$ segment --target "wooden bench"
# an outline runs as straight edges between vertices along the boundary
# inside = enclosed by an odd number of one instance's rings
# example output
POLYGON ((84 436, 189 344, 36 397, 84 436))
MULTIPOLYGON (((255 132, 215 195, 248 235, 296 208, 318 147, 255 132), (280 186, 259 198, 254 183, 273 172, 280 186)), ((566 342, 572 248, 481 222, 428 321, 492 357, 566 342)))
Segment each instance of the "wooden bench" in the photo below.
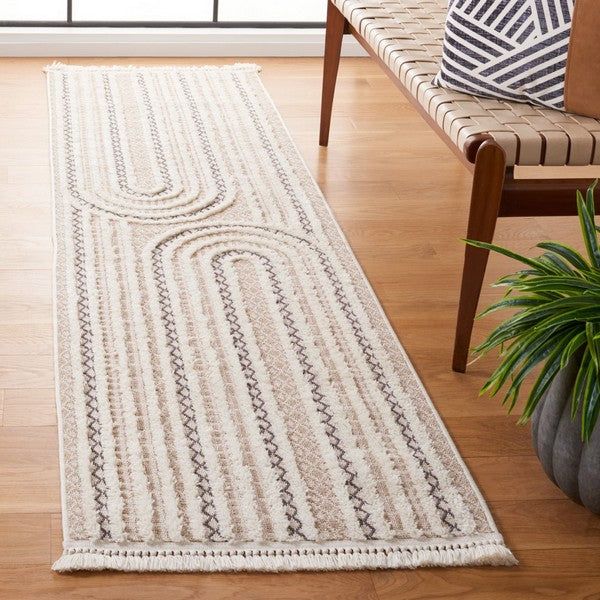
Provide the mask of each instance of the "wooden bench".
MULTIPOLYGON (((434 130, 473 174, 473 181, 467 233, 468 238, 491 242, 498 216, 552 216, 576 214, 575 190, 587 187, 591 179, 515 179, 514 166, 575 166, 600 164, 600 121, 525 104, 475 97, 435 87, 432 82, 441 58, 447 0, 330 0, 328 6, 320 135, 320 144, 327 147, 333 99, 343 35, 352 34, 379 64, 434 130)), ((452 368, 463 373, 466 368, 472 329, 488 257, 488 251, 466 246, 452 368)))

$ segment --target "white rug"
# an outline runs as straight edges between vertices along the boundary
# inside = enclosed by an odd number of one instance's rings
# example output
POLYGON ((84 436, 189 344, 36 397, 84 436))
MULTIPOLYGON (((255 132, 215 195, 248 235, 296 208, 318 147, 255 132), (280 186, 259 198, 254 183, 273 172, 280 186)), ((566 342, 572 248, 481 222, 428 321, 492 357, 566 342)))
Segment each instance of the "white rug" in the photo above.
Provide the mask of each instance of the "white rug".
POLYGON ((184 571, 338 569, 433 565, 514 564, 487 508, 386 319, 383 312, 260 81, 256 66, 189 68, 88 68, 53 65, 48 71, 56 229, 56 357, 61 437, 64 552, 54 569, 180 570, 184 571))

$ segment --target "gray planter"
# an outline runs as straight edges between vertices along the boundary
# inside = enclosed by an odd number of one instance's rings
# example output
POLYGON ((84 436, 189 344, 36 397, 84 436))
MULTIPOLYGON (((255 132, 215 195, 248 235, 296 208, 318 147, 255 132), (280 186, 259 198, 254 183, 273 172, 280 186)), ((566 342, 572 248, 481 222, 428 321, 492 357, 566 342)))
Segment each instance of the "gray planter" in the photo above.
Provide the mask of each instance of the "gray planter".
POLYGON ((600 426, 596 427, 589 442, 584 444, 580 436, 580 419, 572 420, 570 414, 570 397, 579 361, 572 360, 557 376, 535 410, 532 421, 532 432, 535 451, 547 475, 564 493, 596 514, 600 514, 600 426))

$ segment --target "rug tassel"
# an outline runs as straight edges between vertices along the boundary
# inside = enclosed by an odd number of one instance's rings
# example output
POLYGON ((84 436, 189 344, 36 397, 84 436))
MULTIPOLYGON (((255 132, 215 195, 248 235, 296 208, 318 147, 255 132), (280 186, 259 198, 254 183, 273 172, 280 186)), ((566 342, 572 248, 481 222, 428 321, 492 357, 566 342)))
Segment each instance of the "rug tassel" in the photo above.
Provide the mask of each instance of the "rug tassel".
POLYGON ((159 66, 129 65, 113 65, 109 66, 89 65, 70 65, 55 60, 54 62, 44 67, 43 72, 47 73, 53 71, 124 71, 139 70, 159 72, 178 71, 216 71, 220 70, 231 71, 255 72, 258 73, 262 71, 262 67, 254 63, 238 63, 222 65, 215 65, 159 66))
POLYGON ((509 566, 518 564, 516 558, 502 543, 476 544, 469 547, 404 549, 391 552, 377 551, 368 553, 348 551, 326 554, 313 554, 300 552, 264 555, 248 551, 244 557, 240 554, 234 555, 211 556, 210 552, 187 555, 153 553, 142 551, 128 555, 121 553, 105 553, 88 549, 66 551, 54 564, 53 570, 60 572, 80 570, 91 570, 110 569, 122 571, 288 571, 302 570, 317 571, 353 569, 415 568, 426 566, 451 566, 474 565, 509 566))

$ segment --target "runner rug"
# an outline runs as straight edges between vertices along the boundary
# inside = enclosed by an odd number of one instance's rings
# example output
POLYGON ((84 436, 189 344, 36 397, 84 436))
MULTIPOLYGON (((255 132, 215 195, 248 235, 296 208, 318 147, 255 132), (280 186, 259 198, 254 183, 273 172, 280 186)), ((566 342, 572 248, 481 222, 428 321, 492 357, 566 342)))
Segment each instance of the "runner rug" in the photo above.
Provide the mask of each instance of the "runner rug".
POLYGON ((48 70, 55 211, 56 366, 61 440, 64 552, 54 569, 180 570, 184 571, 329 569, 514 563, 487 508, 386 319, 383 312, 252 65, 192 68, 90 68, 53 65, 48 70))

